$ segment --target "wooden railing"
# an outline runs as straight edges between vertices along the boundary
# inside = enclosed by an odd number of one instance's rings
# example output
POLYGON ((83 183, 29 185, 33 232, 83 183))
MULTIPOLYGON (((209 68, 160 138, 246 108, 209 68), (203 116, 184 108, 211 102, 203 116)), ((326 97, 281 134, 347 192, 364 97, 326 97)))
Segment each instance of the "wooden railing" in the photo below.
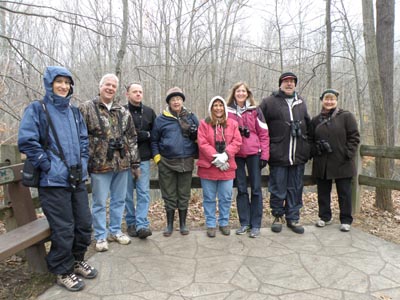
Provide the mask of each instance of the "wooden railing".
POLYGON ((395 180, 364 175, 362 173, 362 158, 366 156, 378 158, 396 159, 400 159, 400 147, 373 146, 367 145, 360 145, 357 157, 356 158, 357 172, 357 176, 353 178, 352 198, 353 202, 353 212, 360 212, 361 200, 361 186, 367 186, 383 188, 395 190, 400 190, 400 180, 395 180))

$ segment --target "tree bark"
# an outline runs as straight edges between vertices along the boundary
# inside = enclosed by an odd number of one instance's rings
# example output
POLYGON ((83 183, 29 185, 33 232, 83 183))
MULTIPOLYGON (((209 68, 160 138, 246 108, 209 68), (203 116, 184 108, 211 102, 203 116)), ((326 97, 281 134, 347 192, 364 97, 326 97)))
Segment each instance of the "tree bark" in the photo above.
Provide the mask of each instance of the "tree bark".
MULTIPOLYGON (((377 33, 376 37, 377 47, 377 51, 379 66, 379 72, 382 90, 385 112, 388 125, 387 129, 388 133, 388 146, 395 146, 395 130, 394 115, 393 90, 394 80, 393 82, 394 74, 394 30, 395 8, 395 0, 382 0, 376 2, 377 16, 377 33)), ((390 159, 390 175, 393 176, 394 166, 394 161, 390 159)))
MULTIPOLYGON (((364 29, 364 36, 366 55, 368 79, 369 95, 372 100, 374 113, 374 133, 375 145, 388 146, 387 129, 386 131, 387 125, 383 99, 381 83, 379 75, 379 70, 374 23, 373 10, 373 0, 362 0, 363 23, 364 29)), ((376 188, 376 206, 389 211, 393 211, 393 204, 391 198, 391 194, 387 192, 387 190, 380 188, 376 188)), ((376 166, 376 177, 389 178, 389 160, 382 158, 376 158, 375 164, 376 166)))
POLYGON ((330 88, 332 88, 332 74, 331 67, 332 47, 331 42, 332 38, 332 34, 331 19, 330 14, 331 16, 331 0, 326 0, 326 52, 326 73, 327 71, 326 77, 327 81, 326 82, 327 86, 325 87, 330 88))
MULTIPOLYGON (((118 53, 117 54, 117 59, 116 63, 115 72, 116 76, 119 78, 120 84, 119 86, 121 87, 122 78, 121 77, 121 72, 123 60, 126 52, 127 40, 127 35, 129 23, 128 14, 129 16, 128 0, 122 0, 123 6, 123 26, 122 30, 121 41, 118 53)), ((117 101, 119 102, 119 97, 117 97, 117 101)))

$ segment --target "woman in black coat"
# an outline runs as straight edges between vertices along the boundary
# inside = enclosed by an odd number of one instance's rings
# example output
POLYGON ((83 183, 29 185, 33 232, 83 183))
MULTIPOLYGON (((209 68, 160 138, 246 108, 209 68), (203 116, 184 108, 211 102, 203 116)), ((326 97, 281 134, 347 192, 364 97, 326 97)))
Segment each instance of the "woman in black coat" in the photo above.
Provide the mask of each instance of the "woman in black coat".
POLYGON ((346 232, 350 230, 353 219, 352 214, 351 183, 352 177, 356 175, 356 170, 354 158, 360 138, 356 120, 353 114, 337 107, 339 93, 333 89, 326 89, 321 96, 322 108, 321 113, 312 119, 310 134, 312 145, 313 166, 312 173, 317 182, 319 213, 319 219, 316 224, 317 227, 323 227, 332 223, 331 198, 332 181, 335 180, 339 203, 340 211, 340 230, 346 232))

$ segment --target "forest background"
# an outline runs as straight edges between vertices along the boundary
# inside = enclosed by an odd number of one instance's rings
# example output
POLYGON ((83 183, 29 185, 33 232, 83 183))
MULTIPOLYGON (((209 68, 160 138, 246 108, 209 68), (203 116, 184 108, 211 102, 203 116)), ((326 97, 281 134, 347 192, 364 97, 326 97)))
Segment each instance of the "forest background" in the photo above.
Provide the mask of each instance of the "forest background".
MULTIPOLYGON (((230 87, 237 81, 247 81, 258 102, 278 88, 278 78, 282 71, 291 70, 299 77, 298 91, 306 98, 310 114, 315 116, 320 110, 319 95, 327 87, 327 58, 331 60, 332 87, 340 91, 339 106, 355 113, 359 122, 363 143, 373 144, 374 111, 368 89, 367 63, 364 44, 361 1, 331 0, 330 15, 332 48, 327 53, 326 0, 158 0, 146 1, 142 0, 34 1, 0 1, 0 143, 15 143, 20 119, 26 105, 44 94, 42 78, 45 67, 49 65, 62 65, 71 70, 74 76, 74 100, 76 104, 93 98, 98 92, 98 82, 104 73, 115 72, 121 79, 119 94, 122 103, 126 103, 123 87, 130 82, 141 82, 144 88, 144 103, 154 108, 157 114, 165 107, 165 92, 169 87, 177 85, 183 88, 187 100, 184 104, 201 118, 206 117, 208 101, 215 95, 227 96, 230 87)), ((399 64, 400 26, 395 26, 393 76, 394 90, 393 123, 389 124, 397 134, 399 125, 400 94, 399 87, 400 71, 399 64)), ((395 3, 395 9, 399 10, 400 3, 395 3)))

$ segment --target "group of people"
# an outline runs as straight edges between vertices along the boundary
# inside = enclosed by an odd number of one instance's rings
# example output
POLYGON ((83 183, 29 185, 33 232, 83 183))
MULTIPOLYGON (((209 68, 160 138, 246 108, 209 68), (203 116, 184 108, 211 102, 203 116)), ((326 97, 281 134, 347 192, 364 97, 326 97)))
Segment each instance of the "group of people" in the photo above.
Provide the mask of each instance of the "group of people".
POLYGON ((105 74, 99 82, 99 93, 95 98, 80 105, 78 109, 71 104, 74 82, 71 73, 65 67, 46 67, 44 77, 45 95, 41 101, 34 101, 26 108, 20 126, 18 140, 19 149, 41 173, 38 191, 42 208, 51 228, 51 248, 46 258, 49 271, 57 275, 57 283, 71 291, 80 291, 85 285, 82 278, 91 279, 97 277, 98 271, 86 262, 84 257, 91 240, 92 227, 96 242, 95 249, 100 252, 107 251, 109 242, 117 242, 125 246, 131 242, 129 236, 144 239, 152 235, 148 218, 150 199, 150 159, 157 164, 160 189, 164 203, 167 223, 162 235, 167 237, 172 235, 176 209, 179 217, 179 230, 182 235, 190 234, 186 222, 191 192, 191 184, 195 161, 203 192, 203 203, 207 237, 216 237, 217 229, 224 235, 231 235, 229 220, 234 182, 237 188, 236 200, 240 226, 235 233, 239 235, 247 234, 252 238, 258 237, 262 226, 263 206, 261 170, 269 165, 269 178, 270 206, 274 219, 270 229, 274 232, 280 232, 284 223, 294 232, 301 234, 305 231, 300 221, 305 163, 313 157, 313 174, 317 180, 319 216, 316 226, 323 227, 332 223, 331 200, 332 181, 335 181, 339 198, 341 231, 349 231, 352 223, 351 181, 356 172, 353 157, 360 139, 354 114, 337 107, 339 93, 333 89, 327 89, 321 94, 322 111, 315 118, 310 118, 303 98, 296 92, 297 76, 290 71, 279 76, 279 90, 266 98, 257 106, 253 94, 245 82, 239 82, 233 86, 226 101, 222 96, 214 96, 208 104, 208 116, 200 121, 184 104, 186 97, 181 88, 175 86, 167 91, 165 110, 157 117, 153 109, 143 104, 143 88, 138 82, 126 86, 127 105, 123 106, 114 100, 120 82, 115 74, 105 74), (90 209, 85 182, 91 176, 92 201, 90 209), (128 236, 121 231, 124 212, 128 236))

